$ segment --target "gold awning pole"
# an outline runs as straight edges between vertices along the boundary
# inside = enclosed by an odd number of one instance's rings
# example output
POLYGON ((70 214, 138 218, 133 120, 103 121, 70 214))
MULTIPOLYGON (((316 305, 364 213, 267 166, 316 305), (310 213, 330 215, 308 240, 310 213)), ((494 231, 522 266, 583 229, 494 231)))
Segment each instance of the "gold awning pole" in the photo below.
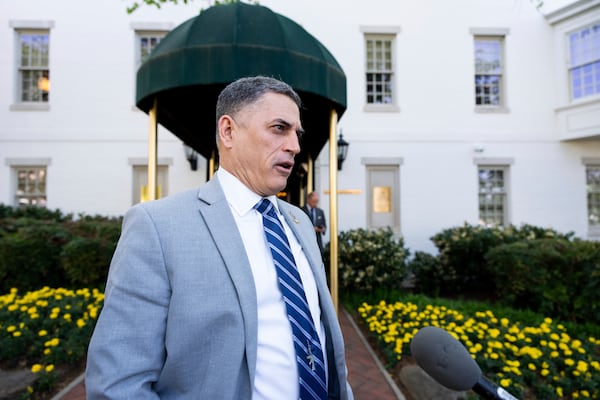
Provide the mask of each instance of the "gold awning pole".
POLYGON ((215 170, 216 156, 215 151, 214 149, 211 153, 211 156, 209 160, 208 173, 208 179, 210 179, 214 176, 215 170))
POLYGON ((307 168, 307 192, 306 194, 310 193, 315 190, 314 189, 314 181, 313 177, 314 173, 314 162, 310 154, 308 155, 307 168))
POLYGON ((148 200, 153 200, 157 199, 157 127, 157 98, 155 97, 152 108, 149 112, 150 123, 148 149, 148 183, 147 181, 148 189, 148 200))
POLYGON ((330 116, 330 124, 329 147, 330 153, 329 157, 330 187, 330 194, 329 198, 330 202, 330 227, 329 231, 330 235, 330 290, 333 302, 336 312, 338 312, 338 220, 337 197, 337 136, 336 138, 338 116, 336 111, 332 110, 330 116))

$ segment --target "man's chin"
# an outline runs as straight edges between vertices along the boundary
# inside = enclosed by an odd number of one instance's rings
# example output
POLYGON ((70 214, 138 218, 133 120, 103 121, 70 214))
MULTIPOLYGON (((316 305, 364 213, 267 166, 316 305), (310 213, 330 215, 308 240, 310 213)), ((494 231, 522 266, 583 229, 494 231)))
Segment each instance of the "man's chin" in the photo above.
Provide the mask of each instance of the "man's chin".
POLYGON ((287 185, 287 178, 286 178, 281 181, 273 184, 271 187, 274 195, 276 195, 284 191, 287 185))

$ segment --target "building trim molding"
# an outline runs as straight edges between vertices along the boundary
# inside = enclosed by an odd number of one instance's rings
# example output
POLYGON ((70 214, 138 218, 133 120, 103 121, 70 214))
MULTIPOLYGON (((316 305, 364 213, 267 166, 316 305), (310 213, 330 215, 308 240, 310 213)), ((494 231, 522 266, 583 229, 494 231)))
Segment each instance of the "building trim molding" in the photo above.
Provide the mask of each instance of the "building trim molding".
POLYGON ((475 157, 472 162, 476 165, 513 165, 514 163, 514 158, 510 157, 475 157))
POLYGON ((47 166, 51 165, 51 158, 6 158, 5 161, 5 165, 12 167, 27 166, 47 166))
MULTIPOLYGON (((132 157, 128 158, 128 165, 135 166, 149 165, 148 164, 148 158, 144 157, 132 157)), ((173 165, 173 158, 171 157, 164 157, 162 158, 158 158, 157 161, 157 165, 165 166, 166 165, 173 165)))
POLYGON ((403 165, 403 157, 364 157, 360 159, 362 165, 403 165))
POLYGON ((50 29, 54 28, 55 22, 52 20, 9 20, 9 27, 16 29, 50 29))

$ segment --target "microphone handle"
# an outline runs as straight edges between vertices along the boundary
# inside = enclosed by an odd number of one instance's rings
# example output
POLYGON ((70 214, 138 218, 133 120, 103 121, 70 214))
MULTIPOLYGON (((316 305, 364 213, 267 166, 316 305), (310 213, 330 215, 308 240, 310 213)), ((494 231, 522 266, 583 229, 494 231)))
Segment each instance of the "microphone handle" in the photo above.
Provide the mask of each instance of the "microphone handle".
POLYGON ((479 395, 486 399, 491 400, 518 400, 503 388, 497 386, 486 378, 482 376, 471 390, 475 391, 479 395))

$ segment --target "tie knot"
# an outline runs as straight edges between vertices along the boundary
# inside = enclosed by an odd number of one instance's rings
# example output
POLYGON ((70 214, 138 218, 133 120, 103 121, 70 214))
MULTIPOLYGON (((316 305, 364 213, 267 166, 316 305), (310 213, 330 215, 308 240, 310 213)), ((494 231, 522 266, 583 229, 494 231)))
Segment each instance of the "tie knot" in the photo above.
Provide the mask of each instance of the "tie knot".
POLYGON ((264 214, 268 214, 271 210, 273 206, 273 204, 268 199, 264 198, 257 203, 254 207, 259 213, 264 214))

